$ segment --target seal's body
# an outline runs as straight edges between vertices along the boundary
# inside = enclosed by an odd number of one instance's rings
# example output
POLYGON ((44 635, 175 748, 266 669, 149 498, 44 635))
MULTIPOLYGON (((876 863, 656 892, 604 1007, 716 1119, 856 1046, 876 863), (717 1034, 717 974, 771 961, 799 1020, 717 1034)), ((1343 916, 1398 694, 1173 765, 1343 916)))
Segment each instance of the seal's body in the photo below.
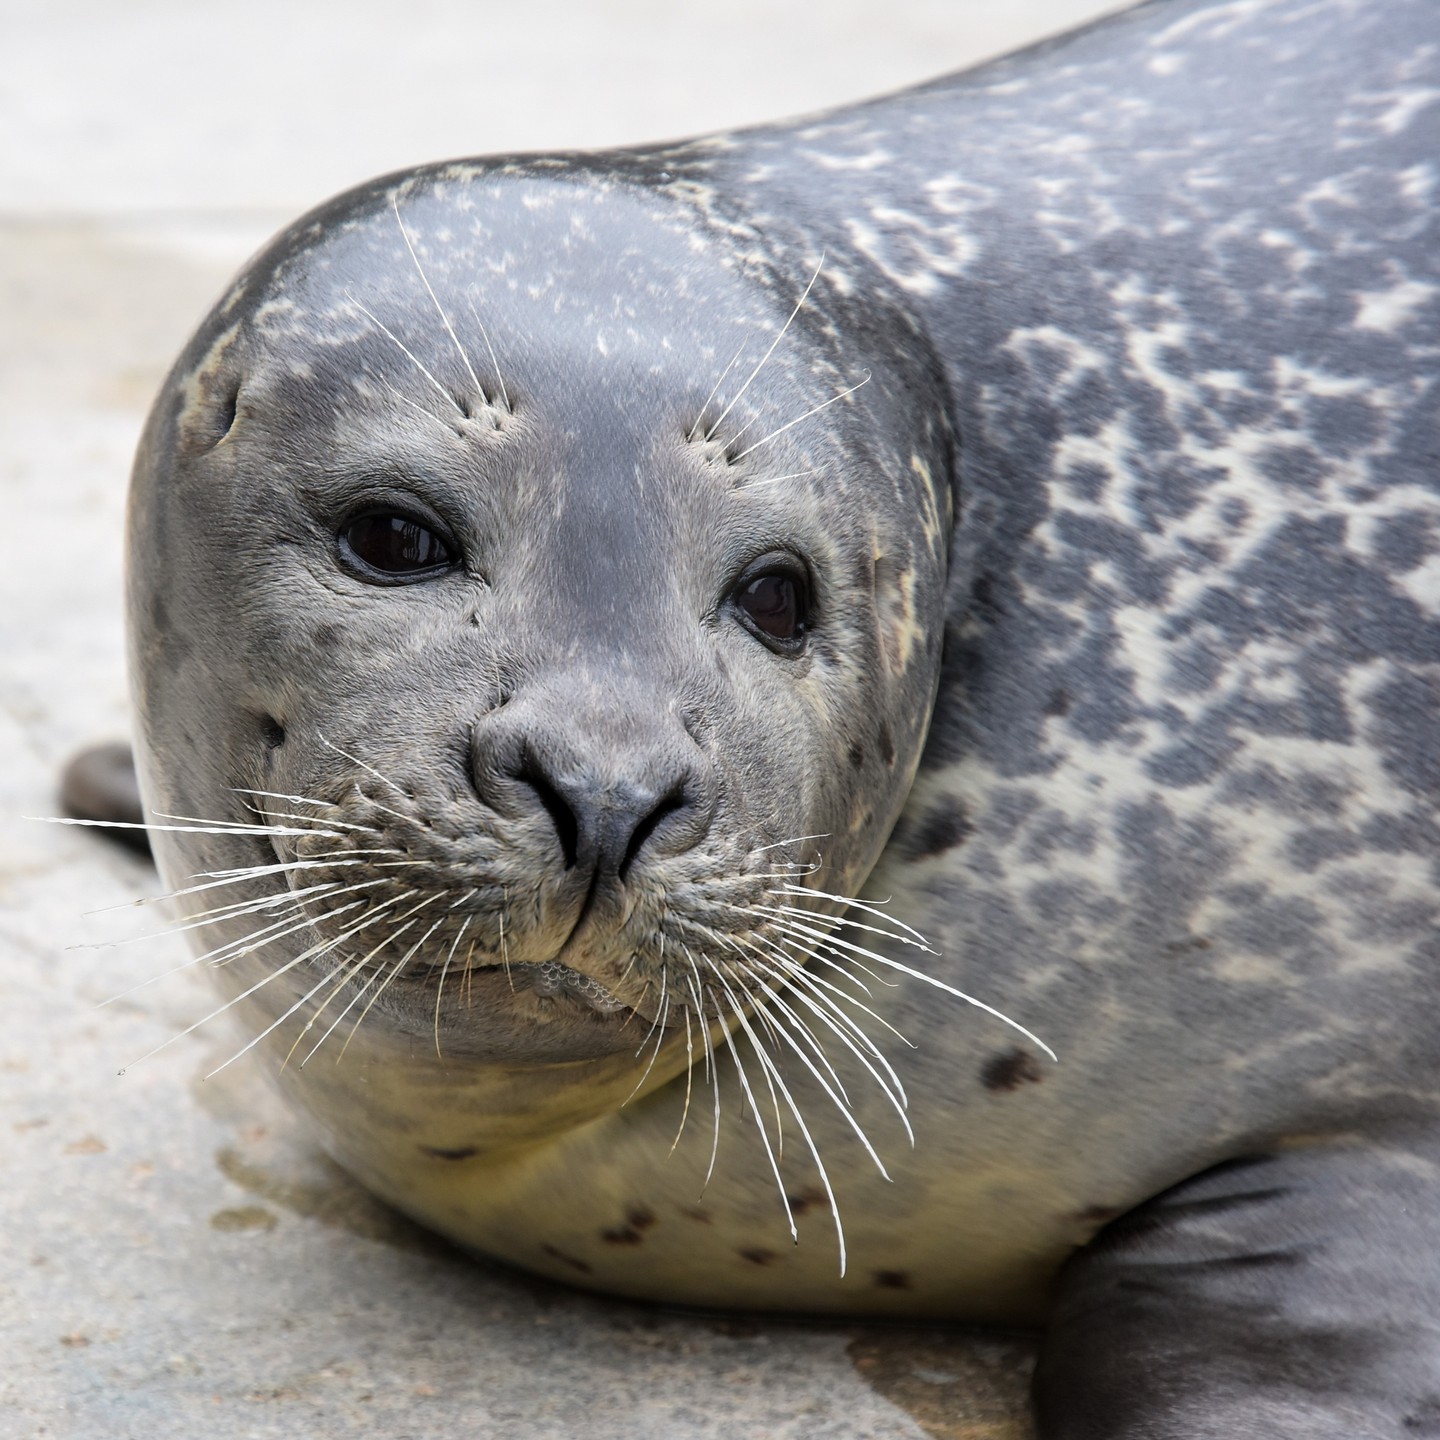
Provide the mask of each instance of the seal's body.
POLYGON ((1440 1114, 1434 1010, 1440 905, 1440 446, 1437 435, 1440 34, 1428 2, 1154 4, 991 67, 817 119, 640 153, 450 163, 375 182, 303 219, 250 265, 183 355, 153 414, 135 474, 130 580, 141 772, 152 811, 222 823, 155 833, 161 867, 176 887, 226 881, 187 898, 238 1005, 339 1158, 385 1197, 469 1246, 589 1287, 689 1304, 1054 1321, 1038 1389, 1047 1435, 1412 1434, 1440 1426, 1440 1114), (972 996, 1015 1022, 963 1005, 911 971, 972 996))

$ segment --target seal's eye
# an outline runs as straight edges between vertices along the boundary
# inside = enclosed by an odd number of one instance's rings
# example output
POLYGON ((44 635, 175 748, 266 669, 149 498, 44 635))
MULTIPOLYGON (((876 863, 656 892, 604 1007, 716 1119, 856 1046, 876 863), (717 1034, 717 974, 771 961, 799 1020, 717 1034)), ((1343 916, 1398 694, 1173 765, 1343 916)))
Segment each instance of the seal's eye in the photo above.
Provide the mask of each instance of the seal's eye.
POLYGON ((789 569, 768 569, 744 578, 733 593, 733 602, 753 631, 785 648, 797 647, 804 635, 808 614, 808 592, 804 579, 789 569))
POLYGON ((341 530, 339 538, 342 557, 365 578, 402 580, 426 578, 449 567, 454 562, 450 548, 431 528, 413 517, 395 513, 370 513, 352 520, 341 530))

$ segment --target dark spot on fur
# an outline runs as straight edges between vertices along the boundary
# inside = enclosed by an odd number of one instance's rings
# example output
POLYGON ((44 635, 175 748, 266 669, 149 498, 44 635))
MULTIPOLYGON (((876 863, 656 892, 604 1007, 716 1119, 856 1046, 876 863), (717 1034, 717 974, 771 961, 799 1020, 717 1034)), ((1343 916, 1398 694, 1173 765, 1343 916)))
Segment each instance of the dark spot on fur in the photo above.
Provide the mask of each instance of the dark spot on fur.
POLYGON ((760 1248, 741 1249, 737 1252, 742 1258, 751 1263, 760 1266, 768 1266, 779 1258, 775 1252, 760 1248))
POLYGON ((695 1207, 683 1207, 678 1207, 682 1215, 694 1222, 708 1225, 713 1223, 711 1215, 703 1210, 695 1207))
POLYGON ((880 755, 887 766, 891 766, 895 763, 896 754, 892 736, 887 726, 881 725, 877 735, 877 743, 880 755))
POLYGON ((907 1272, 895 1270, 876 1270, 874 1274, 874 1282, 877 1287, 895 1289, 910 1289, 910 1278, 907 1272))
POLYGON ((1404 1430, 1409 1433, 1424 1436, 1440 1436, 1440 1400, 1433 1397, 1426 1397, 1420 1401, 1413 1410, 1402 1419, 1401 1423, 1404 1430))
POLYGON ((316 627, 312 633, 312 642, 315 646, 323 648, 335 648, 343 642, 345 637, 345 632, 341 626, 329 623, 325 623, 316 627))
POLYGON ((621 1226, 601 1231, 601 1237, 606 1243, 614 1245, 636 1245, 642 1243, 644 1231, 656 1223, 656 1218, 652 1212, 642 1207, 635 1207, 627 1212, 625 1223, 621 1226))
POLYGON ((993 620, 1002 612, 995 595, 995 585, 993 577, 987 574, 981 574, 976 580, 972 589, 972 596, 975 613, 984 620, 993 620))
POLYGON ((857 770, 863 767, 865 757, 863 748, 859 745, 852 745, 848 753, 850 764, 857 770))
POLYGON ((450 1161, 459 1161, 474 1157, 478 1152, 477 1147, 469 1146, 454 1148, 445 1148, 426 1146, 420 1146, 421 1152, 429 1157, 450 1161))
POLYGON ((974 833, 974 828, 963 806, 956 801, 946 806, 933 809, 918 820, 908 838, 908 849, 912 857, 918 858, 938 855, 963 843, 974 833))
POLYGON ((1175 957, 1194 952, 1206 951, 1212 947, 1212 943, 1209 939, 1202 936, 1190 936, 1183 939, 1166 944, 1164 950, 1167 955, 1175 957))
POLYGON ((811 1209, 828 1203, 827 1197, 823 1191, 815 1187, 810 1187, 786 1197, 791 1213, 797 1218, 804 1215, 811 1209))
POLYGON ((1057 689, 1051 694, 1044 707, 1044 715, 1051 717, 1062 717, 1070 711, 1072 704, 1072 697, 1064 689, 1057 689))
POLYGON ((1039 1083, 1043 1078, 1043 1072, 1037 1058, 1026 1050, 1017 1047, 991 1058, 981 1070, 981 1080, 985 1087, 994 1092, 1013 1092, 1026 1083, 1039 1083))
POLYGON ((590 1274, 593 1268, 584 1261, 570 1255, 549 1244, 542 1244, 540 1248, 543 1253, 583 1274, 590 1274))

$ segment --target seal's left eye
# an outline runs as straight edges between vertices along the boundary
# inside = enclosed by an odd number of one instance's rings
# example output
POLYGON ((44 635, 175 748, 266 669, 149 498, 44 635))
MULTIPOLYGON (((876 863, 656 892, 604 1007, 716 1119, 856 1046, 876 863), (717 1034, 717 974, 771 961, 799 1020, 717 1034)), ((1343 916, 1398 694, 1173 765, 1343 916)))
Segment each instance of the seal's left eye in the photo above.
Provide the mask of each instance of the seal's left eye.
POLYGON ((752 630, 784 647, 798 646, 804 635, 808 613, 808 597, 803 580, 787 570, 772 570, 744 579, 734 592, 733 601, 752 630))
POLYGON ((398 579, 423 578, 449 567, 454 562, 450 548, 433 530, 411 516, 393 513, 366 514, 349 522, 340 532, 341 552, 362 575, 367 571, 398 579))

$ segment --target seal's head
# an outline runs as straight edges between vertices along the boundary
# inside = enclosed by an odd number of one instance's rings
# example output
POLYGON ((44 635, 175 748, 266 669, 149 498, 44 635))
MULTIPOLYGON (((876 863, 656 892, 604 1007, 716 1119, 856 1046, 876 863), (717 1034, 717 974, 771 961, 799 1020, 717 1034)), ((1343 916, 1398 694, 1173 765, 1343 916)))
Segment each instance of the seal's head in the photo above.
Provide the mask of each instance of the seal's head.
POLYGON ((717 213, 706 194, 622 170, 537 161, 442 167, 356 191, 300 222, 256 260, 194 338, 157 404, 140 454, 132 503, 130 593, 142 773, 152 811, 225 823, 157 837, 169 879, 254 866, 251 907, 223 920, 220 935, 263 939, 268 1014, 351 987, 393 1033, 427 1032, 450 1054, 510 1063, 634 1056, 636 1012, 661 1034, 756 1003, 815 946, 803 916, 837 911, 877 859, 914 776, 937 679, 951 513, 949 439, 932 355, 914 333, 871 292, 851 316, 853 280, 839 262, 772 258, 760 236, 717 213))

